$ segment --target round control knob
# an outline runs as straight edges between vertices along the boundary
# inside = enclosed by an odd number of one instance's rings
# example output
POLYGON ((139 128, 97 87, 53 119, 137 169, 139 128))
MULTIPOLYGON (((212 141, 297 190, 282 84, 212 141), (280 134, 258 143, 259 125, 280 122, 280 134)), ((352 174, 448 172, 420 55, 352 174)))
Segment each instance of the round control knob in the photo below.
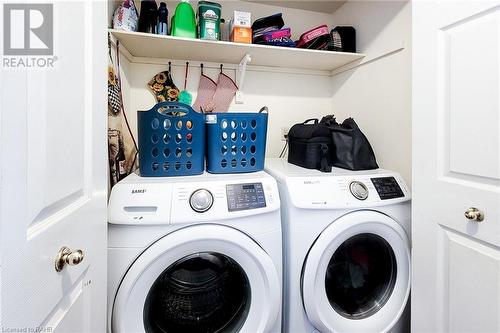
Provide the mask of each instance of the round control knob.
POLYGON ((208 211, 211 207, 213 203, 213 196, 210 191, 209 191, 205 189, 201 189, 194 191, 190 198, 190 203, 191 207, 194 211, 202 213, 208 211))
POLYGON ((357 199, 360 200, 366 200, 368 197, 368 189, 362 182, 356 181, 352 181, 349 186, 351 194, 357 199))

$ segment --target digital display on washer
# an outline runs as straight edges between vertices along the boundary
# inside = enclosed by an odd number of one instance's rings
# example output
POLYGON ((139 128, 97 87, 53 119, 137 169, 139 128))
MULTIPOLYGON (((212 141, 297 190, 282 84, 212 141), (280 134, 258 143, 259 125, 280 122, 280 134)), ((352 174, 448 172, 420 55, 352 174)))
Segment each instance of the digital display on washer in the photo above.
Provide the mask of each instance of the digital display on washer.
POLYGON ((262 183, 248 183, 244 184, 230 184, 226 185, 228 208, 229 212, 236 211, 247 210, 259 208, 266 207, 265 197, 263 188, 262 183))
POLYGON ((370 178, 381 200, 384 200, 397 198, 404 197, 404 194, 399 185, 394 177, 383 177, 379 178, 370 178))

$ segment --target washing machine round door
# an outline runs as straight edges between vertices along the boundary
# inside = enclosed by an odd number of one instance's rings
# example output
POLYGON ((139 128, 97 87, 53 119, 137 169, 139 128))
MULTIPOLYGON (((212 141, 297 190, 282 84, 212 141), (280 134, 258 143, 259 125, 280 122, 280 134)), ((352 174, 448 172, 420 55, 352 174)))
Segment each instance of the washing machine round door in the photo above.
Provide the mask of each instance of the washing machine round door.
POLYGON ((114 302, 112 316, 112 332, 242 332, 261 332, 270 330, 277 321, 281 302, 280 281, 277 270, 270 256, 254 241, 247 235, 232 228, 218 225, 197 225, 178 230, 160 239, 144 251, 129 268, 120 285, 114 302))
POLYGON ((373 211, 358 211, 343 216, 332 223, 322 232, 310 249, 304 264, 302 280, 302 289, 303 303, 309 320, 320 332, 385 332, 395 325, 404 311, 410 292, 410 243, 404 230, 396 221, 381 213, 373 211))

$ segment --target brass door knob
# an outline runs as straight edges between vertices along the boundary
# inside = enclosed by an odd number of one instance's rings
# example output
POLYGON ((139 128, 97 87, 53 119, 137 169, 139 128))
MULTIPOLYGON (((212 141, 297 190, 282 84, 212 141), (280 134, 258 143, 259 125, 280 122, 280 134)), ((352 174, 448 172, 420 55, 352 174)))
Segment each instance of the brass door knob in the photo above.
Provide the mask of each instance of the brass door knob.
POLYGON ((464 214, 467 219, 473 221, 480 222, 484 220, 484 213, 478 209, 474 207, 470 207, 470 208, 466 210, 464 214))
POLYGON ((75 250, 73 251, 67 247, 62 247, 59 251, 56 257, 55 264, 55 269, 58 273, 59 272, 63 269, 65 265, 69 265, 72 266, 80 264, 83 260, 84 258, 84 254, 82 250, 75 250))

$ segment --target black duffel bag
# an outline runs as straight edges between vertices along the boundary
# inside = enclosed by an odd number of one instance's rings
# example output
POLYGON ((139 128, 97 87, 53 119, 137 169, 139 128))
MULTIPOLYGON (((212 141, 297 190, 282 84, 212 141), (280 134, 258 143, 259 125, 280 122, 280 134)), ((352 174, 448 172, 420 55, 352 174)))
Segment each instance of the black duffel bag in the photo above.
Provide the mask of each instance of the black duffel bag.
POLYGON ((322 118, 320 123, 327 127, 331 132, 332 140, 333 144, 330 153, 331 162, 333 166, 351 170, 369 170, 378 168, 374 152, 368 140, 356 123, 353 118, 347 118, 339 125, 333 116, 329 115, 322 118))
POLYGON ((290 129, 288 135, 289 152, 288 155, 288 162, 309 169, 316 169, 325 172, 330 172, 331 168, 330 151, 332 143, 332 138, 330 129, 324 125, 320 123, 318 119, 309 119, 302 123, 293 125, 290 129))

